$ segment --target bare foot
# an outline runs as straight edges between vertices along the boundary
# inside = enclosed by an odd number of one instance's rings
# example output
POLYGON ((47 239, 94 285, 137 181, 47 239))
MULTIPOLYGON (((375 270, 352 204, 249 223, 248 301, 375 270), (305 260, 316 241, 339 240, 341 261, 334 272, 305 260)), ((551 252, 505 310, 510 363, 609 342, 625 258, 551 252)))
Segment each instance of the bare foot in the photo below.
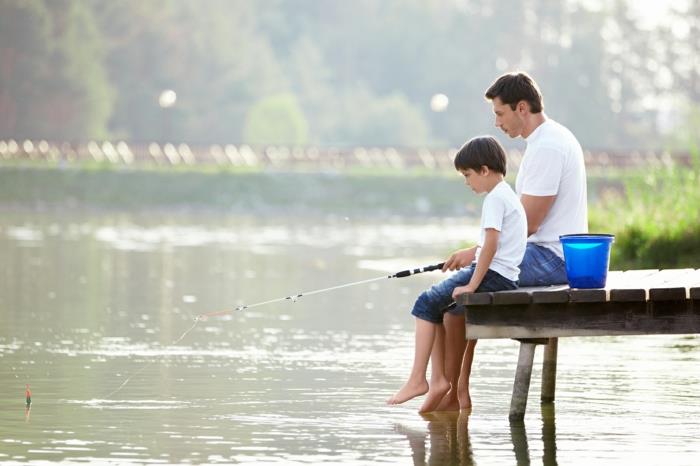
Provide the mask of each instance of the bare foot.
POLYGON ((450 389, 450 384, 445 378, 438 381, 431 381, 425 401, 419 410, 420 413, 435 411, 438 406, 445 395, 450 389))
POLYGON ((440 402, 435 408, 435 411, 459 411, 460 408, 458 399, 457 394, 454 388, 451 388, 445 395, 440 402))
POLYGON ((429 389, 427 381, 423 380, 423 381, 416 383, 407 382, 392 396, 387 400, 387 404, 394 405, 403 403, 413 398, 427 393, 429 389))
POLYGON ((472 406, 472 403, 468 387, 465 389, 460 389, 458 394, 459 406, 459 410, 471 410, 472 406))

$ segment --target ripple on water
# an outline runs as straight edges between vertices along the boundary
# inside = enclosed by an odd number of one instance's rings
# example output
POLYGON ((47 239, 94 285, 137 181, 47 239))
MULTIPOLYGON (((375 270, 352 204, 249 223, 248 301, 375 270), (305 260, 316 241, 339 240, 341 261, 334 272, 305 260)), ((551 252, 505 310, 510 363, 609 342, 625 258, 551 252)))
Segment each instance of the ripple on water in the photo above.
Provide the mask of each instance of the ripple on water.
POLYGON ((87 400, 63 400, 60 402, 69 404, 80 405, 88 408, 104 410, 169 410, 191 408, 195 405, 188 401, 166 400, 131 400, 125 399, 121 400, 109 399, 91 399, 87 400))

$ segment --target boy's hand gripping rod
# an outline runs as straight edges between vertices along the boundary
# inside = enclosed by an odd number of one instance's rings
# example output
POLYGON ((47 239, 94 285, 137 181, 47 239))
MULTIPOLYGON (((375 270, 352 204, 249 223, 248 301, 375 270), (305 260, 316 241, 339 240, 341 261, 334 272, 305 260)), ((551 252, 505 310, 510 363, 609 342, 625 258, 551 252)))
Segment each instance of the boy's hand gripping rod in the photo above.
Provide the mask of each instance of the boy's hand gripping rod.
POLYGON ((217 311, 199 315, 195 319, 195 321, 204 320, 209 317, 217 316, 242 310, 288 300, 295 302, 298 298, 311 295, 335 290, 343 288, 372 282, 386 279, 406 277, 417 274, 442 269, 445 263, 440 263, 419 268, 403 270, 392 275, 378 277, 374 278, 335 286, 327 288, 315 290, 257 303, 248 305, 241 305, 232 310, 217 311))

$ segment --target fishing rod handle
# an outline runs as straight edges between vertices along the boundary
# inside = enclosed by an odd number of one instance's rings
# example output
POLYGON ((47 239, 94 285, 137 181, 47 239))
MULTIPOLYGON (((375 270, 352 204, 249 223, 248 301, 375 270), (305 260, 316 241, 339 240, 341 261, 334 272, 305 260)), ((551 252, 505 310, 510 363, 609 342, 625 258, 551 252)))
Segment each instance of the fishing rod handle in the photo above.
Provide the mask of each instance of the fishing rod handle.
POLYGON ((397 273, 392 276, 392 278, 401 278, 420 273, 432 271, 437 270, 441 270, 444 265, 444 261, 443 263, 427 266, 421 268, 417 268, 412 270, 405 270, 397 273))

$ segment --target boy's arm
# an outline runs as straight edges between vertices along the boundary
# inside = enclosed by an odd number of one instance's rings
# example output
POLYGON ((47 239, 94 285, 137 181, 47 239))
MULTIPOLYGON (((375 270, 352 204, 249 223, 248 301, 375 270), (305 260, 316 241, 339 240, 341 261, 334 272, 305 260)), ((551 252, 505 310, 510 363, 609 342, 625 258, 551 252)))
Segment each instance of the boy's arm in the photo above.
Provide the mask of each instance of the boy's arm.
POLYGON ((492 228, 486 228, 484 242, 473 274, 468 284, 464 286, 456 287, 453 292, 452 297, 456 300, 457 296, 466 293, 474 293, 481 283, 489 267, 496 252, 500 232, 492 228))
POLYGON ((454 252, 445 262, 442 269, 443 272, 450 270, 455 270, 460 269, 470 264, 474 261, 476 253, 477 246, 466 249, 462 249, 454 252))

